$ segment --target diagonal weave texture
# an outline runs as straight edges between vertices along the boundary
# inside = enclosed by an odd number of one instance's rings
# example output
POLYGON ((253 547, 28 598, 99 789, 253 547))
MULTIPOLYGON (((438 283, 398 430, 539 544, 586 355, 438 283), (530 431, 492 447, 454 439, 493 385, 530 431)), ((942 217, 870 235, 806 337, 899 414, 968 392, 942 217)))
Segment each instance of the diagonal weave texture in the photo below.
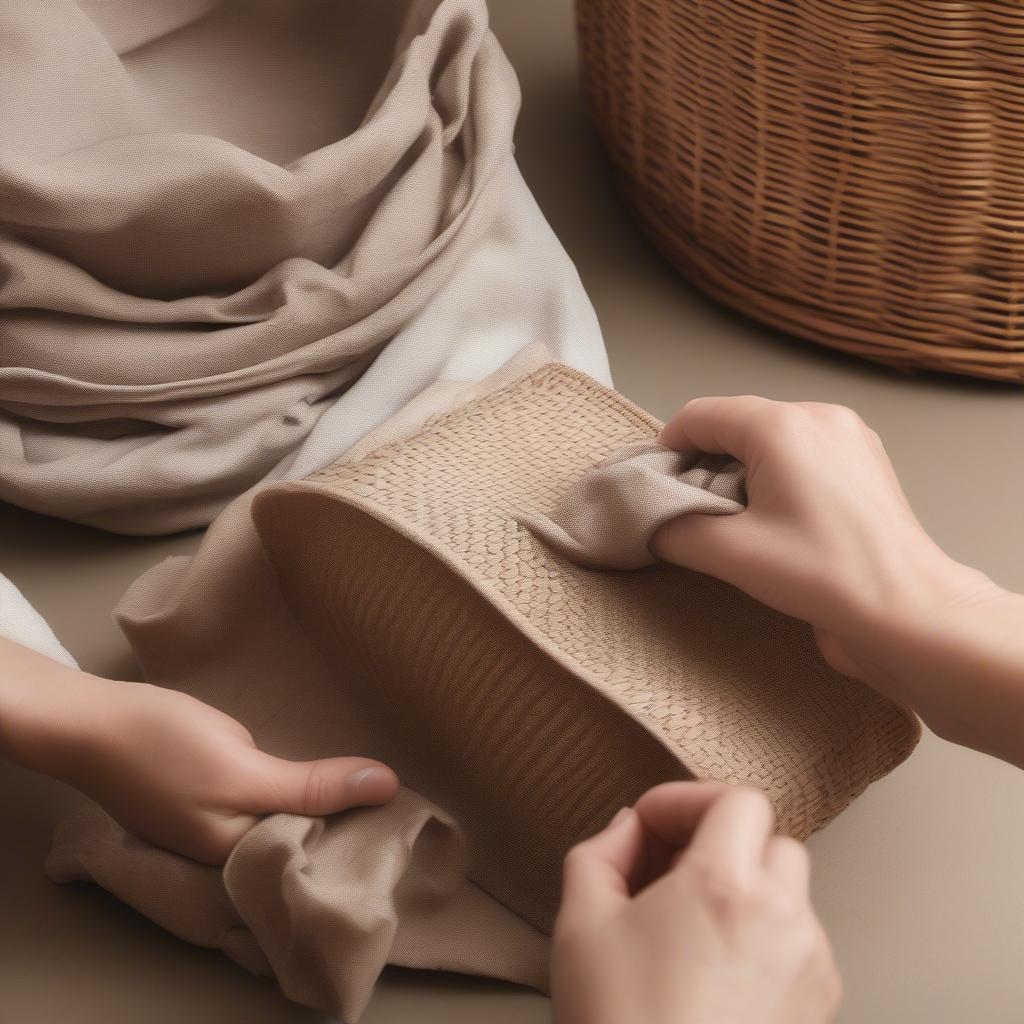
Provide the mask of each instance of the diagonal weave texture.
POLYGON ((832 672, 821 659, 806 625, 777 614, 714 579, 668 566, 616 573, 584 569, 545 547, 519 519, 551 515, 576 478, 627 443, 652 439, 661 424, 578 371, 552 364, 524 379, 431 422, 418 434, 353 462, 339 462, 300 483, 271 487, 255 501, 254 519, 289 604, 357 699, 374 708, 384 740, 374 755, 392 758, 406 782, 449 810, 467 833, 476 878, 483 887, 541 928, 549 925, 557 901, 559 861, 569 845, 603 825, 611 813, 657 781, 694 776, 756 785, 773 797, 783 830, 802 837, 826 823, 868 785, 908 756, 920 734, 916 719, 864 687, 832 672))
POLYGON ((624 190, 644 230, 678 268, 716 298, 775 327, 889 365, 930 368, 1016 382, 1024 381, 1024 144, 1021 126, 1024 121, 1024 6, 999 0, 958 3, 907 2, 883 4, 873 0, 578 0, 576 5, 585 93, 624 190))

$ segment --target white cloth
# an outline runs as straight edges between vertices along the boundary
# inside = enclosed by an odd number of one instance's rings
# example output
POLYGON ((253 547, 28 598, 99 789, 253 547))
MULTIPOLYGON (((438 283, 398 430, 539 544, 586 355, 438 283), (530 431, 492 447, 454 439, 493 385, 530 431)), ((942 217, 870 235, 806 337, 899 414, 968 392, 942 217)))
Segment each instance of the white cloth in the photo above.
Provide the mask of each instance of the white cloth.
POLYGON ((78 667, 73 657, 61 644, 51 629, 10 580, 0 574, 0 635, 73 668, 78 667))

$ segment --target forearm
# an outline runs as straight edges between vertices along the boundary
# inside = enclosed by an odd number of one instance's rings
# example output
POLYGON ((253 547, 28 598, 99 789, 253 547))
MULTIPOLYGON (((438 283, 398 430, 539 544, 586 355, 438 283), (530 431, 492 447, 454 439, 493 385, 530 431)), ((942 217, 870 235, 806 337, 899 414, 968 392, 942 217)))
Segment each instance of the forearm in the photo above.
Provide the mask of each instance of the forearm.
POLYGON ((98 706, 102 707, 103 691, 115 684, 68 667, 4 637, 0 637, 0 754, 28 768, 63 778, 65 765, 82 736, 87 733, 98 706))
POLYGON ((917 711, 932 730, 949 741, 968 746, 1024 767, 1024 596, 1003 590, 982 574, 947 561, 919 579, 890 606, 878 607, 856 631, 850 646, 861 676, 869 685, 917 711))

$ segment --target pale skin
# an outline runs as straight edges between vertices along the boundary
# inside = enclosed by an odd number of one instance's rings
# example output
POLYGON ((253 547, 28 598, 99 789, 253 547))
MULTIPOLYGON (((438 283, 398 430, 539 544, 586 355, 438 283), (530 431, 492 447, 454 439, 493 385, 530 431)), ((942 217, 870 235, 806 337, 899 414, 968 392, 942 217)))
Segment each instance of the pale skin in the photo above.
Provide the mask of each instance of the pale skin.
MULTIPOLYGON (((916 711, 938 735, 1024 767, 1024 599, 944 554, 916 520, 877 435, 847 408, 810 403, 783 403, 749 396, 691 401, 666 425, 660 440, 670 448, 732 454, 747 465, 748 509, 734 516, 687 516, 663 526, 651 546, 662 559, 721 578, 775 609, 808 622, 829 664, 916 711)), ((769 801, 753 790, 709 784, 673 783, 653 789, 596 836, 575 848, 566 860, 564 899, 554 935, 553 990, 555 1024, 822 1024, 835 1018, 841 987, 828 943, 808 898, 808 857, 802 844, 776 834, 769 801)), ((240 723, 184 695, 139 684, 117 683, 73 671, 0 639, 0 752, 27 766, 63 779, 95 798, 132 832, 198 860, 221 864, 241 835, 262 815, 276 811, 322 814, 390 800, 398 784, 389 768, 357 757, 294 764, 261 753, 240 723)))
POLYGON ((26 767, 66 781, 101 804, 127 831, 204 863, 223 864, 239 839, 261 816, 275 812, 318 815, 389 801, 399 785, 394 773, 377 761, 359 757, 341 757, 303 762, 286 761, 258 750, 249 732, 233 718, 185 694, 145 684, 113 681, 71 669, 0 637, 0 752, 26 767))

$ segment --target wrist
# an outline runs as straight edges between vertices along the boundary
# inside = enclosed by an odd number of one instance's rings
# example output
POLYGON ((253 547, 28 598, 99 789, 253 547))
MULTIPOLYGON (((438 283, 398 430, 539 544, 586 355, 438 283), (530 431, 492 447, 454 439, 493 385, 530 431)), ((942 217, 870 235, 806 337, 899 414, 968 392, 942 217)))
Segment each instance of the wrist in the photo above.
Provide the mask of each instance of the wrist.
POLYGON ((849 644, 871 652, 883 659, 889 647, 900 648, 905 638, 914 635, 938 617, 970 600, 979 589, 995 586, 983 573, 955 562, 919 528, 895 537, 888 535, 876 548, 867 545, 855 555, 856 563, 846 582, 837 581, 838 598, 833 604, 838 610, 837 620, 830 625, 831 630, 849 644))
POLYGON ((934 682, 944 665, 969 655, 972 635, 977 632, 971 621, 985 616, 984 608, 1012 597, 984 574, 949 557, 926 536, 921 543, 907 543, 872 580, 872 585, 848 604, 844 626, 835 634, 858 669, 857 676, 879 691, 919 712, 934 729, 932 703, 945 701, 934 682))
POLYGON ((4 753, 22 767, 70 782, 82 752, 100 744, 104 717, 117 699, 117 683, 53 663, 46 659, 29 667, 17 680, 17 690, 4 701, 0 737, 4 753))

